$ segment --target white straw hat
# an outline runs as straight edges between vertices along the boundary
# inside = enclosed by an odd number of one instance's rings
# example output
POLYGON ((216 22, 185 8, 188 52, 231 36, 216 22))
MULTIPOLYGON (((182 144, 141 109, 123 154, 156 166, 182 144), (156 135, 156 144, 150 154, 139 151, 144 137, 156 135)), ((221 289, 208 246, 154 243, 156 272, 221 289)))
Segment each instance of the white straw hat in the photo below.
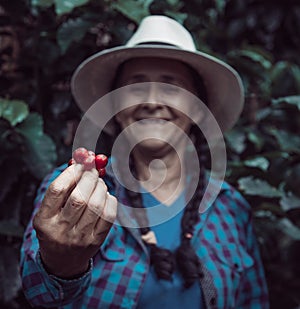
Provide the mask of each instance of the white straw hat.
MULTIPOLYGON (((241 80, 238 74, 232 67, 218 59, 205 53, 197 51, 191 34, 180 24, 169 17, 152 15, 143 19, 137 30, 127 43, 126 45, 105 50, 93 55, 81 63, 73 74, 71 85, 72 92, 77 103, 82 110, 86 111, 99 99, 111 91, 113 81, 119 65, 128 60, 133 58, 148 57, 156 57, 177 60, 187 64, 195 70, 202 78, 207 89, 208 99, 207 105, 214 116, 223 132, 231 128, 237 120, 242 110, 244 99, 243 88, 241 80)), ((114 129, 111 121, 105 128, 105 132, 113 135, 114 129)), ((107 104, 101 108, 108 109, 102 113, 112 113, 110 104, 107 104)), ((92 120, 97 123, 97 118, 92 120)))

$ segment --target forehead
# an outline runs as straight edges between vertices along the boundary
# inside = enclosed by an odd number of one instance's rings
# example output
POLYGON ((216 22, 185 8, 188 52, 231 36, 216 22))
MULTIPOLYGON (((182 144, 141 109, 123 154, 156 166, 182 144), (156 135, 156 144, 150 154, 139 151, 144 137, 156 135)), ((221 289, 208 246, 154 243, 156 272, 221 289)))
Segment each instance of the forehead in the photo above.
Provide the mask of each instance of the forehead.
POLYGON ((174 79, 179 79, 192 80, 192 74, 190 68, 182 62, 176 60, 159 58, 136 58, 127 61, 121 66, 120 74, 124 77, 128 78, 132 76, 136 76, 140 75, 141 76, 157 78, 165 76, 174 79))

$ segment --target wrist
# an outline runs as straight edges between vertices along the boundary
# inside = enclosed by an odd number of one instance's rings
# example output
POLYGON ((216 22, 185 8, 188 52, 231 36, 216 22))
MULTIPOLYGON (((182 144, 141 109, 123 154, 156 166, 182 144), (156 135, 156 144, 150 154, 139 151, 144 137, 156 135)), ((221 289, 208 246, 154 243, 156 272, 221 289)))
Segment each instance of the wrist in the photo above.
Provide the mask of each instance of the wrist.
POLYGON ((60 259, 59 261, 55 261, 52 259, 50 259, 46 256, 40 251, 40 260, 42 264, 42 265, 48 274, 62 279, 69 280, 76 279, 81 277, 89 270, 90 266, 90 260, 87 261, 83 263, 72 263, 67 259, 60 259))

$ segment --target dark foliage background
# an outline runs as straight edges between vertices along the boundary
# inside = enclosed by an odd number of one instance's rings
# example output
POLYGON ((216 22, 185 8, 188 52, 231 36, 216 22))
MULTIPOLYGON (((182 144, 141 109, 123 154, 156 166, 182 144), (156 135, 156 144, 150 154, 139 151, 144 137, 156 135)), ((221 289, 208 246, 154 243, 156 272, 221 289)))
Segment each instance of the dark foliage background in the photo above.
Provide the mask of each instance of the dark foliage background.
POLYGON ((0 308, 29 308, 21 292, 18 271, 19 249, 24 229, 31 213, 33 200, 40 181, 53 168, 71 157, 72 140, 81 115, 70 94, 69 82, 72 72, 83 59, 100 50, 123 44, 132 33, 142 18, 149 14, 164 14, 175 18, 191 30, 196 41, 198 49, 216 56, 228 62, 241 73, 246 89, 246 102, 243 114, 237 126, 226 135, 228 150, 227 180, 240 190, 252 205, 256 229, 264 263, 270 292, 271 309, 300 309, 300 144, 300 59, 300 3, 296 0, 275 1, 267 0, 111 0, 0 0, 0 189, 0 308))

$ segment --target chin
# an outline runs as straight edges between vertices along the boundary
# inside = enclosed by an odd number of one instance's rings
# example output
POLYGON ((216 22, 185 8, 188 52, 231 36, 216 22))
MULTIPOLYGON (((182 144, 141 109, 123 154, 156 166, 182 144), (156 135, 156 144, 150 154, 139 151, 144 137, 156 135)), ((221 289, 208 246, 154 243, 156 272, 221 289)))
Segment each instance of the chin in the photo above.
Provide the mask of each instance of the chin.
POLYGON ((148 139, 143 141, 139 143, 141 146, 149 148, 166 147, 166 145, 170 145, 165 141, 160 139, 154 138, 150 138, 152 139, 148 139))
POLYGON ((168 149, 172 148, 169 143, 160 139, 155 138, 151 138, 151 139, 144 140, 139 143, 138 143, 136 147, 143 151, 143 152, 146 151, 153 154, 154 153, 158 154, 162 152, 164 152, 168 149))

